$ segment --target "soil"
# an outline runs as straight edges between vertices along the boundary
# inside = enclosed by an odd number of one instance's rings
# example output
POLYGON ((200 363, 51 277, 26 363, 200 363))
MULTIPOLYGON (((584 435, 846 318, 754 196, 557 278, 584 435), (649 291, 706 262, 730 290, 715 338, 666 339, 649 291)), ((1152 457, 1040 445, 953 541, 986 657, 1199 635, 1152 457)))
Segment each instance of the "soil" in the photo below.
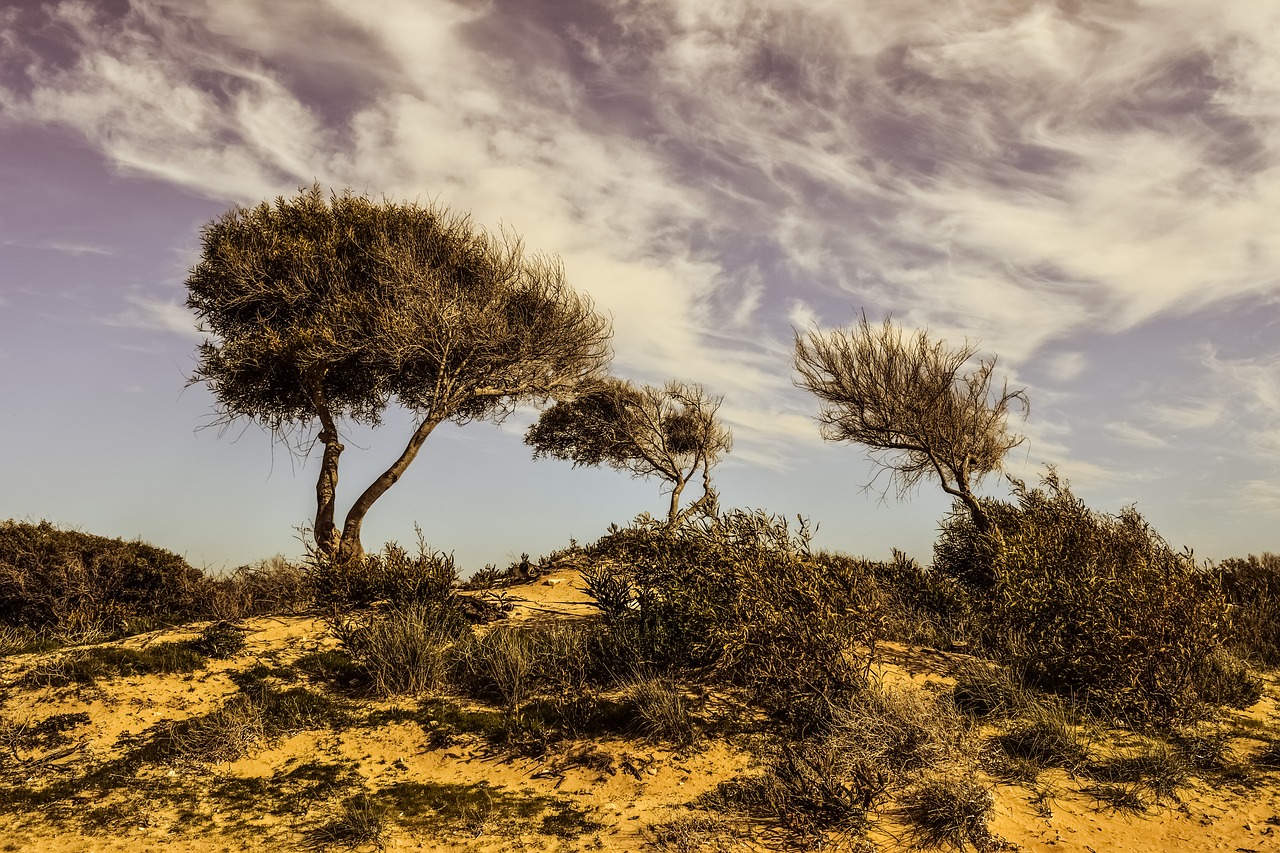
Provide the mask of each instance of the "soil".
MULTIPOLYGON (((448 727, 415 699, 380 701, 343 694, 341 684, 280 680, 296 660, 338 647, 325 621, 316 617, 269 617, 246 620, 247 646, 229 660, 212 660, 196 673, 102 678, 92 685, 29 686, 23 675, 67 654, 66 650, 0 657, 0 851, 216 851, 375 848, 335 823, 360 821, 362 802, 386 811, 381 845, 399 851, 755 850, 795 847, 765 823, 696 808, 695 799, 724 782, 761 769, 749 737, 705 736, 686 748, 623 736, 555 743, 537 758, 505 750, 476 734, 440 735, 448 727), (294 733, 246 732, 247 753, 233 760, 178 759, 153 752, 174 725, 212 713, 241 693, 245 672, 254 670, 281 690, 300 685, 336 698, 347 710, 339 722, 320 720, 294 733)), ((1280 733, 1280 684, 1271 674, 1262 700, 1245 711, 1227 711, 1216 725, 1239 772, 1193 775, 1187 786, 1138 809, 1099 794, 1096 781, 1062 770, 1043 771, 1034 781, 1018 783, 983 776, 996 801, 990 830, 1002 849, 1102 852, 1123 851, 1280 851, 1280 774, 1250 765, 1248 760, 1280 733)), ((563 570, 503 592, 515 621, 587 619, 595 613, 575 570, 563 570)), ((875 670, 882 680, 946 691, 964 654, 890 643, 877 648, 875 670)), ((911 850, 911 835, 889 814, 878 814, 868 836, 828 839, 828 850, 911 850)), ((197 624, 109 644, 135 649, 196 636, 204 626, 197 624)), ((1143 740, 1137 732, 1095 734, 1094 755, 1121 754, 1143 740)), ((457 708, 485 710, 458 700, 457 708)))

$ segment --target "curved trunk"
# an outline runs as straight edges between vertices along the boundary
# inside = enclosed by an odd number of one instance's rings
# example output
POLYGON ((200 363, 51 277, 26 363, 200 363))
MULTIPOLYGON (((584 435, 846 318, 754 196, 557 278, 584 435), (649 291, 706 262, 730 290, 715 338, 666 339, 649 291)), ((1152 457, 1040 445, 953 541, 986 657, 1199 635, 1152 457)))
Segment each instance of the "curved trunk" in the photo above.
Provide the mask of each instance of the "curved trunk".
POLYGON ((668 518, 668 526, 675 526, 680 519, 679 508, 679 502, 682 491, 687 482, 687 479, 674 481, 672 490, 668 518))
POLYGON ((404 450, 391 466, 369 485, 357 499, 348 512, 344 521, 337 555, 345 562, 361 558, 365 555, 360 536, 363 519, 374 503, 393 485, 398 481, 415 457, 428 436, 441 421, 435 418, 423 421, 415 430, 404 450))
POLYGON ((318 550, 321 554, 331 557, 337 553, 340 543, 340 537, 334 520, 338 474, 338 463, 345 446, 340 442, 335 422, 319 390, 312 390, 312 396, 322 427, 319 438, 324 447, 316 489, 317 507, 313 532, 318 550))

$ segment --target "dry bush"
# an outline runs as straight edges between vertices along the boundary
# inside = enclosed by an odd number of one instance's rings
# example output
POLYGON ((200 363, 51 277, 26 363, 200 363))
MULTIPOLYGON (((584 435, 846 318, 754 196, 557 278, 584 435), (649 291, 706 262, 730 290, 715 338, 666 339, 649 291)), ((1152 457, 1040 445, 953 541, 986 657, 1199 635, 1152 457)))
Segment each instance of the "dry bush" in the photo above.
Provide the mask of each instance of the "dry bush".
POLYGON ((1001 848, 1000 842, 990 832, 989 825, 994 809, 994 800, 990 788, 968 776, 963 769, 953 769, 951 773, 932 773, 906 793, 898 803, 895 813, 909 823, 908 839, 915 847, 947 847, 962 851, 971 847, 978 852, 1001 848))
POLYGON ((440 605, 411 603, 356 618, 334 620, 331 627, 350 657, 366 676, 373 692, 379 696, 423 694, 441 690, 449 680, 453 648, 470 635, 470 628, 457 612, 440 605))
POLYGON ((301 566, 293 563, 279 555, 253 564, 241 566, 226 575, 213 578, 207 608, 215 619, 230 621, 262 615, 298 614, 310 609, 314 602, 313 591, 301 566))
POLYGON ((1092 512, 1050 471, 1039 490, 1015 484, 1016 504, 987 502, 991 528, 981 533, 966 510, 959 508, 945 521, 935 552, 935 567, 968 585, 981 628, 982 641, 991 654, 1024 675, 1032 685, 1068 696, 1096 713, 1134 723, 1172 723, 1195 716, 1204 699, 1196 691, 1195 675, 1217 646, 1226 623, 1226 603, 1212 577, 1201 570, 1189 554, 1176 552, 1130 507, 1115 516, 1092 512))
POLYGON ((1022 714, 1012 721, 1008 729, 995 739, 1005 756, 1027 762, 1037 770, 1054 767, 1077 770, 1087 761, 1089 751, 1087 742, 1080 732, 1080 723, 1063 702, 1043 701, 1029 706, 1022 714))
POLYGON ((1260 666, 1275 667, 1280 666, 1280 554, 1264 553, 1260 556, 1250 555, 1246 558, 1227 559, 1217 566, 1215 574, 1228 601, 1231 605, 1227 642, 1230 648, 1243 659, 1260 666))
POLYGON ((624 690, 625 701, 633 715, 633 727, 640 734, 651 739, 670 742, 682 746, 692 743, 697 735, 697 729, 691 715, 688 701, 678 684, 667 678, 651 677, 635 681, 624 690))
POLYGON ((535 686, 539 662, 539 650, 537 641, 527 629, 503 624, 495 627, 479 637, 473 637, 459 646, 458 663, 455 672, 465 688, 478 697, 498 701, 510 712, 514 712, 529 697, 535 686))
POLYGON ((805 522, 794 533, 784 519, 761 512, 735 510, 716 517, 703 517, 675 528, 642 516, 632 527, 611 532, 592 548, 596 568, 588 577, 588 591, 595 596, 611 638, 605 665, 630 668, 633 673, 660 672, 718 680, 746 688, 766 711, 789 722, 798 732, 824 727, 831 708, 840 706, 864 685, 865 664, 850 657, 851 649, 875 645, 881 619, 872 584, 858 561, 822 561, 811 555, 805 522))
POLYGON ((367 606, 377 602, 385 602, 393 606, 412 604, 452 604, 456 595, 457 570, 452 555, 430 550, 419 534, 418 553, 414 556, 396 543, 386 543, 381 552, 339 561, 311 547, 305 559, 303 570, 317 603, 322 606, 337 607, 367 606))
POLYGON ((962 713, 978 718, 1003 719, 1014 716, 1028 708, 1035 700, 1029 691, 1023 686, 1022 681, 1005 667, 988 661, 972 660, 963 665, 955 674, 956 682, 952 695, 955 705, 962 713))
POLYGON ((74 632, 91 627, 113 637, 151 628, 163 621, 186 621, 206 613, 205 605, 210 580, 178 555, 139 541, 128 542, 58 528, 46 521, 36 524, 10 520, 0 521, 0 625, 74 632))

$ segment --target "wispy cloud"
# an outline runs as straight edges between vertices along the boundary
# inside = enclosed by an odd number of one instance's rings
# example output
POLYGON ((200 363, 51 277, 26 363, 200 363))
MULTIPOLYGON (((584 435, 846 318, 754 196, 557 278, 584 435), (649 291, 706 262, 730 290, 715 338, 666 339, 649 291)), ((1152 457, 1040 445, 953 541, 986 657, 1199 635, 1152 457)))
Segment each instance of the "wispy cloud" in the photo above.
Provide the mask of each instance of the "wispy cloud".
POLYGON ((130 293, 124 298, 128 305, 125 309, 107 316, 102 323, 107 326, 172 333, 194 338, 203 337, 198 330, 192 313, 184 306, 172 302, 152 299, 137 293, 130 293))
POLYGON ((117 254, 114 250, 101 245, 49 239, 34 241, 10 240, 4 241, 2 245, 24 248, 47 250, 78 256, 88 255, 111 256, 117 254))
POLYGON ((1165 449, 1169 447, 1169 442, 1150 431, 1123 421, 1108 423, 1105 428, 1107 433, 1115 439, 1126 444, 1145 449, 1165 449))
MULTIPOLYGON (((135 0, 118 16, 86 2, 63 2, 48 9, 71 60, 26 63, 21 82, 0 83, 0 104, 9 120, 72 128, 122 170, 158 178, 228 202, 247 203, 313 182, 453 203, 489 226, 505 223, 536 249, 561 253, 573 281, 615 317, 617 371, 647 382, 679 375, 725 394, 740 452, 777 460, 806 433, 809 403, 789 383, 789 330, 817 318, 851 318, 859 307, 928 328, 948 340, 975 339, 1013 369, 1043 356, 1044 396, 1096 368, 1091 354, 1062 346, 1078 334, 1119 335, 1157 319, 1198 313, 1244 298, 1280 299, 1280 234, 1272 225, 1280 199, 1280 78, 1273 48, 1280 12, 1270 4, 1185 0, 1045 4, 759 0, 599 4, 382 0, 359 7, 302 2, 135 0)), ((1233 416, 1220 397, 1205 395, 1110 417, 1112 438, 1167 450, 1172 431, 1206 427, 1233 416)), ((1218 360, 1205 367, 1238 387, 1258 441, 1267 441, 1257 421, 1280 393, 1247 364, 1218 360)), ((117 321, 178 330, 177 305, 132 303, 117 321)), ((1078 436, 1036 445, 1036 454, 1089 464, 1078 436)))

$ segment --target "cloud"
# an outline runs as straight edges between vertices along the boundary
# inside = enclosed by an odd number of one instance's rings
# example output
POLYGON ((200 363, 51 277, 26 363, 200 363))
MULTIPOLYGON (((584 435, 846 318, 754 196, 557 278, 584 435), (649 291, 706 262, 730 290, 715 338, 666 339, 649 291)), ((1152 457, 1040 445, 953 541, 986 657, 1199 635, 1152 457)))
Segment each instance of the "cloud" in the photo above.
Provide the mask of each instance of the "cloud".
MULTIPOLYGON (((247 203, 313 182, 454 204, 492 228, 504 223, 534 248, 563 255, 571 280, 614 317, 618 372, 640 380, 693 379, 724 395, 741 454, 781 459, 808 434, 806 402, 789 383, 790 326, 867 309, 954 341, 971 338, 1015 368, 1044 357, 1044 396, 1097 366, 1091 355, 1061 344, 1080 334, 1120 336, 1158 318, 1186 316, 1247 298, 1280 300, 1280 234, 1271 226, 1280 198, 1280 77, 1269 37, 1280 21, 1269 5, 1177 0, 1056 4, 723 0, 577 4, 379 0, 356 8, 335 2, 134 0, 114 17, 95 4, 63 1, 47 13, 69 59, 25 60, 22 78, 0 77, 0 104, 10 121, 71 128, 122 171, 158 178, 221 200, 247 203)), ((1213 426, 1220 398, 1208 393, 1112 419, 1112 437, 1158 449, 1174 430, 1213 426)), ((1245 364, 1207 366, 1226 379, 1260 443, 1271 388, 1245 364)), ((128 321, 175 329, 166 308, 131 303, 128 321)), ((1080 457, 1064 433, 1035 452, 1080 457)))
POLYGON ((1166 449, 1171 446, 1165 439, 1147 430, 1124 421, 1108 423, 1105 428, 1107 433, 1117 440, 1130 445, 1146 449, 1166 449))
POLYGON ((197 328, 194 316, 186 307, 172 302, 154 300, 137 293, 130 293, 125 297, 128 307, 105 318, 104 325, 121 328, 139 329, 177 334, 193 338, 203 337, 197 328))

